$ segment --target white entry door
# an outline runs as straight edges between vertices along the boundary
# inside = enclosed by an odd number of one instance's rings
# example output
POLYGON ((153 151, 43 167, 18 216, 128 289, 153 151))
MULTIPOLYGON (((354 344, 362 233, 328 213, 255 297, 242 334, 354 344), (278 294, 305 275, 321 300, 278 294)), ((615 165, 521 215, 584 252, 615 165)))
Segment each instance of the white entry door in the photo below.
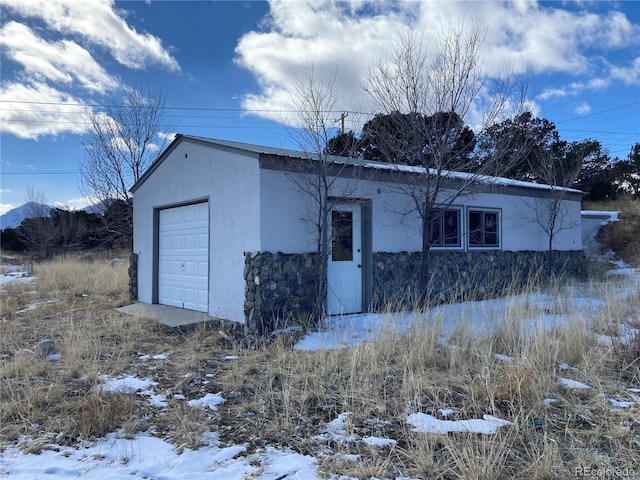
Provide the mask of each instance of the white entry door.
POLYGON ((209 252, 209 215, 208 202, 166 209, 159 212, 158 303, 198 311, 207 312, 208 308, 209 252))
POLYGON ((361 209, 359 204, 339 204, 332 207, 329 222, 330 229, 329 233, 330 247, 327 276, 327 313, 330 315, 361 312, 363 303, 362 294, 362 250, 361 227, 361 209))

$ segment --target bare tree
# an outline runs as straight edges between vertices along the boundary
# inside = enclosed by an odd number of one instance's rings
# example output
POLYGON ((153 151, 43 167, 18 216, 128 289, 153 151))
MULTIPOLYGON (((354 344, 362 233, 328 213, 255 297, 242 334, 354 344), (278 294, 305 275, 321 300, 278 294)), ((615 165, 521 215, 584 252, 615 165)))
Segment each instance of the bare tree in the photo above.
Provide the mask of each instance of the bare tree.
MULTIPOLYGON (((431 246, 433 229, 438 215, 462 195, 468 193, 479 176, 486 173, 486 168, 470 155, 460 155, 473 149, 474 136, 469 137, 466 145, 461 143, 464 120, 471 123, 477 135, 505 115, 510 103, 515 80, 505 72, 500 78, 492 78, 483 70, 482 51, 486 32, 474 25, 467 30, 460 25, 441 35, 436 49, 430 54, 424 43, 409 35, 401 37, 397 46, 388 57, 380 59, 371 66, 365 88, 377 109, 392 123, 387 130, 393 134, 379 136, 377 146, 387 161, 392 163, 391 170, 403 178, 394 187, 411 199, 412 212, 402 212, 406 214, 418 213, 422 224, 422 250, 420 272, 420 297, 426 301, 429 281, 429 251, 431 246), (410 176, 406 174, 405 163, 414 166, 410 176)), ((504 168, 511 160, 502 149, 489 164, 495 174, 495 165, 502 163, 504 168)))
POLYGON ((63 254, 72 250, 86 247, 90 242, 91 235, 95 233, 93 228, 95 224, 96 215, 88 213, 82 210, 71 210, 65 206, 65 208, 53 208, 50 213, 50 221, 55 234, 55 245, 56 249, 63 254))
POLYGON ((47 259, 52 258, 55 248, 55 239, 56 233, 50 217, 50 208, 47 204, 47 198, 43 191, 29 187, 25 198, 27 206, 26 217, 17 230, 19 239, 31 250, 47 259))
POLYGON ((553 247, 558 233, 564 230, 578 227, 582 221, 579 217, 574 221, 570 221, 570 214, 565 200, 569 193, 569 189, 576 181, 581 171, 584 159, 594 148, 591 141, 569 143, 563 142, 557 142, 550 148, 542 150, 536 150, 536 158, 531 171, 539 181, 548 185, 550 190, 544 198, 525 202, 533 214, 528 216, 525 212, 524 216, 530 218, 542 228, 548 238, 548 258, 550 263, 553 259, 553 247))
POLYGON ((80 163, 81 177, 81 189, 85 195, 95 198, 107 207, 114 201, 124 202, 128 207, 124 221, 105 225, 110 232, 117 235, 131 237, 132 233, 132 203, 129 189, 141 176, 151 164, 157 155, 168 143, 168 139, 161 135, 165 114, 165 97, 162 93, 154 94, 150 92, 133 89, 127 89, 120 103, 108 106, 101 110, 90 115, 91 130, 80 140, 84 155, 80 163))
MULTIPOLYGON (((284 172, 297 188, 311 199, 309 212, 304 220, 310 223, 315 238, 316 258, 317 263, 316 267, 315 304, 312 313, 317 321, 324 314, 327 296, 327 270, 330 251, 329 239, 331 200, 332 196, 346 196, 348 192, 343 188, 338 192, 336 188, 336 180, 344 173, 348 166, 348 162, 336 163, 327 148, 329 141, 336 133, 336 112, 335 107, 339 82, 339 75, 328 76, 318 73, 312 65, 306 65, 302 75, 295 82, 290 100, 297 117, 297 124, 290 132, 291 137, 306 157, 307 162, 293 162, 288 165, 284 172)), ((344 157, 350 157, 349 152, 344 152, 344 157)))

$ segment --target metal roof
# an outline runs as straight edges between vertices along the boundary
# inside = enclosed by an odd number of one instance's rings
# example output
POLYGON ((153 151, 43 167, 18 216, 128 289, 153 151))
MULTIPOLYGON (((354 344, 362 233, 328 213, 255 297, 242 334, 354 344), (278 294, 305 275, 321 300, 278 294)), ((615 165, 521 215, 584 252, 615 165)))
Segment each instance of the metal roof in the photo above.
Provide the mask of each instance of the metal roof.
MULTIPOLYGON (((304 160, 320 160, 321 156, 317 153, 224 140, 181 134, 177 134, 174 140, 130 189, 132 193, 145 181, 177 144, 184 140, 189 140, 211 145, 237 150, 241 152, 249 152, 261 155, 266 155, 304 160)), ((580 190, 530 182, 500 177, 445 170, 439 173, 448 178, 488 185, 496 185, 508 187, 515 187, 538 190, 558 190, 576 194, 584 194, 580 190)), ((437 170, 422 167, 402 165, 359 158, 337 156, 333 155, 323 155, 322 159, 330 163, 341 165, 351 165, 369 169, 394 170, 409 173, 423 174, 427 173, 438 174, 437 170)))

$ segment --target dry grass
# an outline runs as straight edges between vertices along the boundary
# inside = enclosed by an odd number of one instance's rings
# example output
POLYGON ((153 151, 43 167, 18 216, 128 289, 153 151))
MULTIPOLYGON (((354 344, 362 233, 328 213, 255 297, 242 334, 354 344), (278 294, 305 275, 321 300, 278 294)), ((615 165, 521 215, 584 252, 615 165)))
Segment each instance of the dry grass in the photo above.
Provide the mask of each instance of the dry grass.
POLYGON ((637 268, 640 268, 640 239, 638 235, 640 231, 640 200, 625 199, 612 202, 601 202, 589 204, 587 208, 595 210, 607 210, 620 212, 619 221, 610 223, 601 228, 597 236, 598 241, 604 250, 610 250, 614 252, 627 263, 637 268))
POLYGON ((44 298, 71 297, 85 298, 85 296, 98 295, 106 299, 117 300, 121 302, 127 298, 122 296, 127 292, 126 286, 128 281, 127 272, 127 263, 117 259, 108 262, 91 263, 76 261, 59 261, 34 265, 34 274, 39 278, 36 287, 39 295, 44 298))
MULTIPOLYGON (((302 452, 315 450, 311 438, 342 412, 351 412, 347 433, 360 437, 381 436, 398 440, 396 447, 372 449, 358 442, 324 445, 336 453, 358 454, 357 460, 331 455, 322 463, 322 471, 362 478, 376 477, 391 478, 404 474, 419 478, 567 478, 577 467, 605 463, 609 465, 636 465, 640 458, 640 439, 639 404, 629 409, 614 409, 603 397, 629 400, 630 395, 625 386, 640 386, 640 378, 630 361, 637 346, 633 341, 624 348, 601 346, 590 326, 576 316, 553 328, 543 327, 542 322, 525 327, 523 319, 531 318, 532 308, 520 302, 495 329, 475 337, 462 327, 448 344, 437 343, 434 329, 418 326, 407 336, 385 334, 377 341, 338 351, 296 352, 277 345, 242 359, 224 377, 223 385, 240 394, 225 404, 228 414, 221 420, 229 433, 224 439, 261 446, 265 442, 294 446, 302 452), (481 418, 486 413, 515 422, 513 426, 501 429, 496 435, 458 434, 435 436, 413 433, 404 421, 408 412, 423 412, 438 416, 439 408, 455 409, 455 419, 481 418), (558 382, 559 376, 581 381, 593 387, 586 391, 568 389, 558 382), (511 361, 496 359, 494 352, 513 357, 511 361), (371 424, 372 417, 390 422, 371 424), (248 418, 255 428, 246 429, 248 418), (552 398, 555 403, 547 404, 545 398, 552 398), (566 362, 571 368, 560 368, 566 362)), ((609 309, 599 311, 599 322, 617 330, 620 317, 609 309)))
MULTIPOLYGON (((16 300, 4 307, 0 332, 0 447, 25 435, 33 439, 28 449, 36 453, 52 442, 70 445, 120 429, 129 434, 150 429, 172 442, 179 451, 200 447, 205 431, 217 431, 223 444, 247 444, 250 451, 265 445, 278 445, 318 457, 321 475, 341 474, 361 479, 401 477, 459 479, 547 479, 572 477, 577 467, 632 467, 640 464, 640 405, 615 409, 607 399, 632 400, 628 387, 640 388, 640 335, 627 333, 640 326, 640 291, 624 301, 610 301, 596 312, 594 324, 587 324, 579 311, 563 303, 560 286, 552 308, 517 296, 499 321, 478 332, 470 320, 462 320, 447 342, 437 335, 442 319, 414 322, 407 335, 398 335, 392 314, 377 340, 338 350, 314 352, 291 350, 291 339, 281 338, 260 351, 242 349, 239 339, 210 328, 183 335, 161 331, 151 319, 119 315, 112 307, 124 301, 127 287, 126 266, 104 262, 39 264, 34 283, 8 286, 16 300), (449 420, 467 420, 489 414, 514 422, 493 435, 462 433, 433 435, 415 432, 406 421, 408 413, 424 412, 445 420, 439 409, 455 410, 449 420), (125 373, 159 382, 153 389, 166 397, 167 407, 154 407, 143 394, 109 393, 97 388, 105 374, 112 377, 125 373), (345 441, 319 438, 329 422, 348 411, 345 441), (216 411, 188 407, 187 401, 220 391, 226 402, 216 411), (53 338, 62 358, 50 362, 33 348, 42 338, 53 338), (591 385, 589 390, 568 389, 557 381, 560 376, 591 385), (371 436, 397 440, 392 446, 367 446, 361 439, 371 436), (50 299, 55 301, 16 315, 15 309, 50 299), (549 315, 564 315, 564 321, 551 326, 544 320, 549 315)), ((587 288, 584 297, 596 296, 587 288)))

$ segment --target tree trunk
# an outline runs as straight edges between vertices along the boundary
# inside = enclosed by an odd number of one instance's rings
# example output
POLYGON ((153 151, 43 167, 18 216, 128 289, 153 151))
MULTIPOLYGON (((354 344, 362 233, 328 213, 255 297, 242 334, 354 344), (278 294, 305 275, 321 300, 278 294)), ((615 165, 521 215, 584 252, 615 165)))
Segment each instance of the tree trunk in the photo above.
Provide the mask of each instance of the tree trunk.
POLYGON ((319 323, 324 315, 325 311, 327 292, 328 253, 328 219, 329 215, 328 196, 328 187, 325 182, 321 187, 320 202, 318 208, 319 215, 318 222, 319 230, 318 234, 317 263, 318 268, 317 275, 317 287, 314 311, 315 322, 319 323))
POLYGON ((421 306, 427 306, 429 302, 430 264, 429 260, 430 242, 430 216, 426 215, 423 220, 422 235, 422 248, 420 262, 419 288, 417 301, 418 300, 421 306))

